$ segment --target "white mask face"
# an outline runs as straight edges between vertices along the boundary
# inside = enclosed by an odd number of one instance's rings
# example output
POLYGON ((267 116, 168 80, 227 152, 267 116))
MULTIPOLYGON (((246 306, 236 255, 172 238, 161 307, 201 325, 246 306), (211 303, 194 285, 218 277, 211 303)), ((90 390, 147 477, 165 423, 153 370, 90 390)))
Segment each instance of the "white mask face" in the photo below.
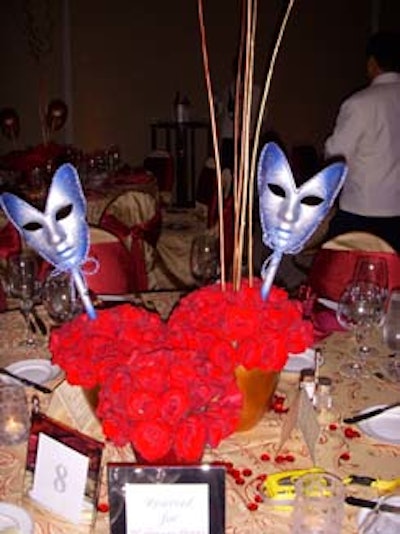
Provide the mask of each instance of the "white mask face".
POLYGON ((263 243, 276 252, 294 254, 300 251, 314 232, 321 221, 327 214, 344 182, 347 171, 346 165, 341 162, 333 163, 318 173, 298 188, 295 184, 289 164, 282 150, 274 143, 268 143, 263 149, 260 156, 258 168, 258 186, 260 210, 260 217, 263 234, 263 243))
POLYGON ((46 260, 62 271, 78 269, 80 264, 85 260, 89 247, 89 229, 85 218, 86 212, 86 201, 83 194, 78 175, 74 167, 69 164, 64 164, 56 171, 48 195, 44 212, 40 211, 18 197, 9 193, 4 193, 1 198, 4 210, 11 221, 18 229, 30 247, 34 249, 46 260))

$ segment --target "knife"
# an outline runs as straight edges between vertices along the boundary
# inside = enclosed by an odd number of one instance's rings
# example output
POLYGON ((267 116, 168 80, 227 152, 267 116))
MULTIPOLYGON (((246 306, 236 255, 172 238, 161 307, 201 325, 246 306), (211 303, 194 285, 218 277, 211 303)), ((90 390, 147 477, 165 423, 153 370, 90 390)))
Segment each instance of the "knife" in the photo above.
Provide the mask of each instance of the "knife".
POLYGON ((379 501, 376 501, 359 498, 352 496, 348 496, 345 498, 345 502, 350 505, 364 508, 368 508, 373 510, 375 509, 378 511, 387 512, 396 514, 400 514, 400 506, 387 503, 379 503, 379 501))
POLYGON ((24 377, 19 376, 15 374, 4 368, 0 368, 0 374, 3 374, 23 383, 24 385, 32 387, 37 390, 43 393, 47 394, 52 393, 52 390, 49 388, 24 377))
POLYGON ((397 402, 363 413, 355 416, 343 419, 343 422, 347 424, 351 424, 356 423, 360 421, 365 420, 378 415, 386 411, 396 407, 400 406, 400 402, 398 400, 397 402))

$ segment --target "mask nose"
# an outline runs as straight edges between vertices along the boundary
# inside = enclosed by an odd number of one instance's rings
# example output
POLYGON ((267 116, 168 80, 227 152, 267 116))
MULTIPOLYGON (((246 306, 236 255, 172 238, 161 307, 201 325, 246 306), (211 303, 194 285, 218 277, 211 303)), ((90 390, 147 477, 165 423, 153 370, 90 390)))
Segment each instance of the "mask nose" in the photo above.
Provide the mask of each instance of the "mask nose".
POLYGON ((66 234, 60 225, 55 224, 50 228, 48 228, 48 239, 51 244, 55 247, 57 247, 61 244, 66 240, 66 234))
POLYGON ((284 202, 281 207, 279 214, 280 218, 283 223, 290 224, 294 222, 298 219, 299 213, 299 203, 295 200, 291 202, 289 201, 284 202))

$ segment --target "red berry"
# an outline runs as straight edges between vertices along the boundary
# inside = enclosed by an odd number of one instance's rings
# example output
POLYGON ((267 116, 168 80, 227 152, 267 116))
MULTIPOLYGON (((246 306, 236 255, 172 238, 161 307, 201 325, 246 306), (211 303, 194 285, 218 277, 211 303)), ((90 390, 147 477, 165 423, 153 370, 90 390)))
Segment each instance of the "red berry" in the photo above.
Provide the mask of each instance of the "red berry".
POLYGON ((270 455, 267 453, 263 453, 260 458, 261 458, 262 461, 269 461, 270 459, 270 455))
POLYGON ((248 477, 252 475, 252 470, 248 468, 244 468, 242 472, 243 476, 248 477))
POLYGON ((256 503, 252 502, 251 502, 247 504, 247 507, 249 511, 256 511, 258 509, 258 505, 256 503))
POLYGON ((109 511, 109 505, 106 503, 99 503, 97 507, 97 510, 100 512, 105 513, 109 511))

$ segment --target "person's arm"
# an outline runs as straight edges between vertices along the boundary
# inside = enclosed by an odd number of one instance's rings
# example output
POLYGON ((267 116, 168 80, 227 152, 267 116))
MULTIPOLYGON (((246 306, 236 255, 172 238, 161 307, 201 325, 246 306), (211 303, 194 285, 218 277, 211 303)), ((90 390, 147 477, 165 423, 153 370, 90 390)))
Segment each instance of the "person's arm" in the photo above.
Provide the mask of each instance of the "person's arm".
POLYGON ((347 157, 354 152, 356 146, 363 132, 364 124, 364 115, 367 110, 363 110, 358 101, 351 99, 344 102, 341 107, 338 115, 333 133, 325 142, 325 156, 343 156, 347 157))

